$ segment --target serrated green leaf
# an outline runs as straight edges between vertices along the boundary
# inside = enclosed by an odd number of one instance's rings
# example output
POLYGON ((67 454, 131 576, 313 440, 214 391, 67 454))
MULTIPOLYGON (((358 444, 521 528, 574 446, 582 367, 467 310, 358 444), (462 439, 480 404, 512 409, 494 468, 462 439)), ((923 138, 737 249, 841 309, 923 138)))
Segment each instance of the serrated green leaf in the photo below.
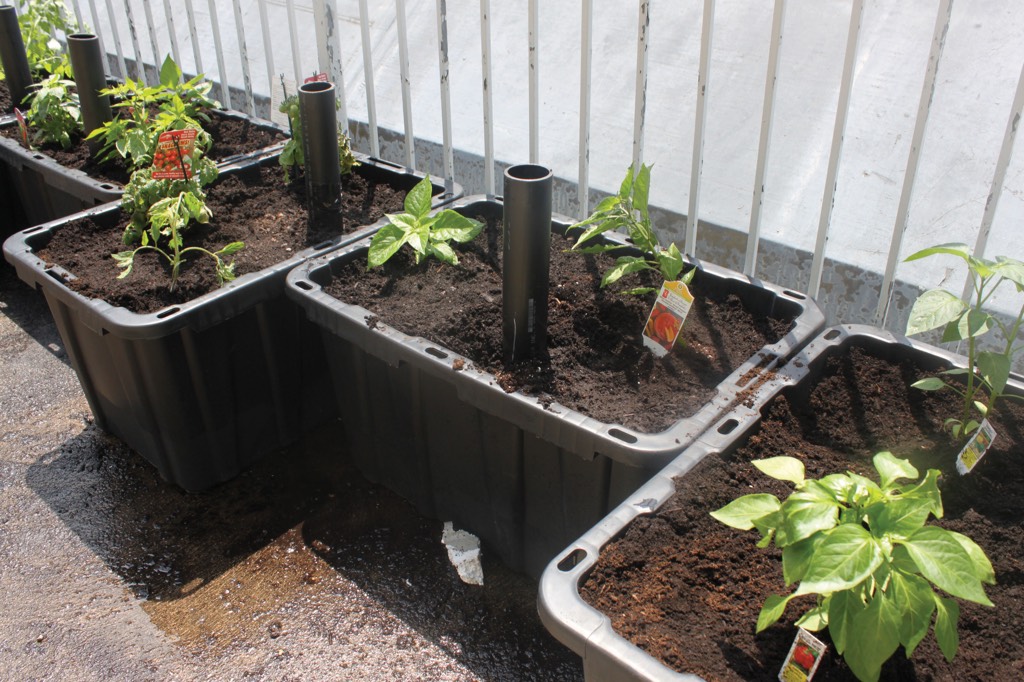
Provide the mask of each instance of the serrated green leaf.
POLYGON ((759 633, 774 624, 783 614, 788 603, 792 596, 784 597, 772 594, 766 600, 759 614, 756 628, 756 632, 759 633))
POLYGON ((922 577, 893 570, 889 590, 898 612, 901 616, 898 622, 900 642, 904 645, 908 659, 912 654, 915 648, 926 635, 931 624, 932 615, 935 610, 934 593, 930 585, 922 577))
POLYGON ((947 530, 933 526, 928 526, 918 530, 907 539, 901 543, 915 563, 923 576, 950 595, 992 607, 992 603, 986 596, 973 561, 964 548, 947 530))
POLYGON ((425 216, 430 212, 433 187, 428 174, 412 188, 408 193, 404 201, 404 206, 405 212, 420 219, 425 216))
POLYGON ((752 494, 739 497, 723 507, 709 514, 714 518, 725 525, 742 530, 749 530, 755 527, 753 520, 763 517, 779 509, 781 505, 780 501, 773 495, 767 494, 752 494))
POLYGON ((901 479, 916 479, 919 475, 918 470, 907 460, 895 457, 891 452, 884 451, 876 454, 873 458, 873 463, 880 476, 880 484, 883 489, 888 489, 894 481, 901 479))
POLYGON ((882 593, 877 593, 864 609, 854 617, 847 638, 844 659, 858 679, 864 682, 873 682, 878 679, 882 664, 889 659, 899 646, 898 615, 892 602, 882 593))
POLYGON ((958 318, 967 306, 958 298, 949 292, 942 289, 933 289, 923 293, 915 302, 909 315, 906 331, 906 335, 910 336, 943 326, 958 318))
POLYGON ((959 642, 959 637, 957 626, 960 613, 959 606, 955 600, 934 595, 936 608, 935 627, 935 638, 947 661, 952 661, 957 653, 959 642))
POLYGON ((866 607, 853 591, 840 591, 832 594, 828 599, 828 622, 829 634, 838 653, 842 655, 846 651, 847 636, 853 626, 854 619, 866 607))
POLYGON ((983 549, 972 540, 964 535, 950 530, 949 533, 963 548, 967 553, 971 560, 974 567, 974 575, 981 581, 992 585, 996 584, 994 569, 983 549))
POLYGON ((796 594, 826 593, 848 589, 856 586, 872 575, 884 559, 881 546, 862 525, 846 524, 831 530, 817 548, 808 566, 804 577, 796 594))
POLYGON ((802 462, 798 459, 786 456, 775 457, 753 460, 751 463, 758 469, 767 475, 777 480, 788 481, 798 485, 803 482, 805 477, 805 468, 802 462))
POLYGON ((980 374, 995 395, 1001 395, 1005 389, 1011 370, 1011 364, 1009 356, 989 351, 982 351, 977 354, 977 366, 980 374))

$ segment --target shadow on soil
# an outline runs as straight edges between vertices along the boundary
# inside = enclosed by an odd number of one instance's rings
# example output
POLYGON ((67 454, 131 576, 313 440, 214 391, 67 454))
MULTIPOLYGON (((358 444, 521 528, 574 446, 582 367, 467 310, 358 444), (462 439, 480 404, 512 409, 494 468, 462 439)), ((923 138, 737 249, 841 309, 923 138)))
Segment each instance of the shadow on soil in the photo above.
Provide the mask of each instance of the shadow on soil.
POLYGON ((580 660, 545 632, 536 613, 536 583, 493 562, 484 561, 485 587, 468 586, 459 581, 440 541, 442 523, 419 516, 409 503, 366 480, 348 464, 337 443, 342 442, 338 424, 326 427, 294 447, 270 456, 235 479, 203 493, 187 493, 160 479, 154 468, 120 442, 92 425, 29 468, 27 483, 80 539, 142 599, 162 601, 184 598, 265 547, 293 527, 301 526, 304 542, 338 574, 351 581, 395 615, 485 679, 504 679, 514 669, 525 679, 581 679, 580 660))

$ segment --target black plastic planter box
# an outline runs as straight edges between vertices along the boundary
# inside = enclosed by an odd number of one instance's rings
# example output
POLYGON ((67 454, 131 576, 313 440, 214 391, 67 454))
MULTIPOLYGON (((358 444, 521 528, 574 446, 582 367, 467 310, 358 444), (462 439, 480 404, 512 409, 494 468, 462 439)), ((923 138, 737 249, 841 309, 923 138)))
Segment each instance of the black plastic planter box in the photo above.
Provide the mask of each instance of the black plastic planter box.
MULTIPOLYGON (((24 148, 17 140, 0 135, 0 165, 5 165, 10 183, 9 191, 22 207, 24 216, 3 234, 8 235, 18 229, 51 221, 119 199, 124 188, 119 184, 93 178, 80 170, 66 168, 44 153, 24 148)), ((219 168, 226 169, 247 158, 262 158, 279 152, 285 142, 280 142, 249 154, 236 155, 216 160, 219 168)), ((220 110, 217 115, 229 118, 250 119, 259 127, 287 134, 287 130, 268 122, 257 123, 242 112, 220 110)), ((14 126, 17 122, 9 120, 0 127, 14 126)))
MULTIPOLYGON (((272 267, 242 276, 220 289, 186 303, 147 314, 137 314, 96 299, 87 299, 64 284, 74 276, 55 264, 43 263, 35 254, 70 220, 83 216, 114 225, 121 211, 116 203, 22 231, 6 240, 3 252, 22 280, 43 292, 99 427, 119 437, 157 467, 162 477, 192 492, 229 479, 260 457, 299 439, 306 431, 335 415, 323 369, 324 361, 318 333, 309 328, 302 311, 284 296, 286 272, 313 256, 373 232, 381 222, 301 251, 272 267)), ((385 176, 399 186, 409 190, 424 176, 361 156, 360 175, 385 176)), ((239 165, 238 173, 262 164, 277 164, 276 156, 239 165)), ((435 204, 453 199, 435 185, 435 204)))
MULTIPOLYGON (((731 453, 746 443, 749 437, 758 431, 764 408, 782 392, 812 390, 817 383, 829 358, 856 346, 870 350, 873 354, 896 361, 911 358, 925 369, 936 369, 951 366, 966 367, 966 359, 941 349, 872 327, 857 325, 843 325, 826 330, 745 400, 724 416, 695 443, 593 527, 551 561, 541 577, 538 604, 542 622, 555 637, 583 658, 585 677, 588 682, 651 680, 700 680, 697 676, 678 673, 616 633, 608 617, 582 599, 580 588, 598 561, 602 548, 620 536, 637 517, 657 511, 676 491, 674 480, 688 472, 706 456, 731 453)), ((1024 395, 1024 385, 1018 376, 1010 381, 1011 391, 1024 395)))
MULTIPOLYGON (((491 375, 472 367, 471 360, 421 338, 405 335, 379 322, 369 326, 370 311, 335 299, 322 290, 335 271, 354 259, 364 259, 369 244, 363 241, 306 264, 289 274, 287 293, 301 303, 312 321, 322 329, 339 409, 346 417, 346 432, 352 457, 363 473, 414 502, 421 513, 454 523, 480 536, 509 566, 537 577, 550 559, 689 445, 737 399, 738 393, 810 340, 824 322, 819 307, 804 297, 704 263, 698 278, 735 292, 765 312, 794 318, 795 326, 784 339, 761 350, 722 383, 716 395, 694 415, 657 434, 643 434, 616 424, 604 424, 567 408, 519 393, 507 394, 491 375), (467 369, 455 371, 452 363, 461 359, 467 369)), ((502 211, 501 202, 473 196, 454 204, 461 212, 502 211)), ((570 222, 555 220, 551 228, 563 233, 570 222)))

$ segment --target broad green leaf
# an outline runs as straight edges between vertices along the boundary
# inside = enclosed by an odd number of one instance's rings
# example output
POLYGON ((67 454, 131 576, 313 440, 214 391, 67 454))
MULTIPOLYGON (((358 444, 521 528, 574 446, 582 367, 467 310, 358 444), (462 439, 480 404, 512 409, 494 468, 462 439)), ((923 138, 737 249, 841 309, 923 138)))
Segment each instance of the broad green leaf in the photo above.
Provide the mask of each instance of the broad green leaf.
POLYGON ((633 207, 640 212, 641 215, 646 221, 648 213, 648 198, 649 194, 651 166, 642 164, 634 182, 632 194, 633 194, 633 207))
POLYGON ((804 577, 796 594, 827 593, 847 589, 857 586, 874 572, 884 559, 881 546, 863 526, 848 524, 833 529, 817 548, 808 566, 804 577))
POLYGON ((829 633, 839 654, 844 654, 848 637, 853 621, 860 612, 864 610, 865 606, 859 597, 853 591, 843 590, 832 594, 828 599, 828 619, 829 633))
POLYGON ((430 242, 430 225, 420 222, 407 232, 407 241, 417 254, 416 260, 417 264, 427 252, 427 247, 430 242))
POLYGON ((632 192, 634 177, 634 169, 632 163, 627 170, 625 177, 620 185, 618 196, 619 200, 623 202, 629 199, 632 192))
POLYGON ((606 271, 603 277, 600 285, 602 288, 611 284, 621 279, 624 275, 640 271, 650 267, 642 257, 634 256, 625 256, 617 259, 616 265, 606 271))
POLYGON ((906 331, 907 336, 917 334, 946 325, 959 317, 966 307, 962 301, 951 293, 941 289, 933 289, 923 293, 915 302, 909 315, 906 331))
POLYGON ((382 227, 372 239, 368 252, 368 268, 373 268, 382 265, 396 253, 406 242, 408 238, 408 232, 393 224, 389 224, 382 227))
POLYGON ((961 544, 947 530, 932 526, 928 526, 918 530, 902 544, 916 564, 922 575, 950 595, 992 607, 992 603, 986 596, 973 561, 961 544))
POLYGON ((803 482, 805 477, 805 468, 802 462, 798 459, 786 456, 779 456, 770 458, 754 460, 751 462, 754 466, 767 475, 777 480, 788 481, 798 485, 803 482))
POLYGON ((430 253, 439 260, 452 265, 458 264, 458 259, 456 253, 448 244, 441 242, 431 243, 429 246, 430 253))
POLYGON ((940 472, 935 469, 929 469, 926 473, 925 477, 919 483, 905 486, 901 488, 903 499, 917 499, 928 500, 930 512, 937 518, 942 518, 944 513, 941 497, 941 493, 938 487, 938 479, 940 472))
POLYGON ((173 88, 179 84, 181 76, 181 71, 170 55, 168 55, 161 66, 160 73, 160 84, 169 88, 173 88))
POLYGON ((578 248, 575 246, 570 250, 582 254, 598 254, 623 249, 622 244, 607 243, 609 244, 595 244, 588 246, 578 248))
POLYGON ((872 480, 849 471, 847 474, 854 486, 851 495, 850 499, 860 505, 865 506, 870 502, 883 498, 883 493, 880 487, 872 480))
POLYGON ((662 274, 666 281, 673 281, 677 279, 684 266, 683 258, 673 243, 669 250, 663 250, 657 253, 656 257, 662 274))
POLYGON ((244 243, 240 241, 229 243, 229 244, 220 249, 217 253, 218 255, 225 256, 232 255, 244 249, 244 243))
POLYGON ((1010 358, 1006 355, 988 351, 982 351, 977 354, 977 364, 980 374, 988 384, 995 395, 1003 394, 1011 369, 1010 358))
POLYGON ((433 188, 428 174, 412 188, 406 196, 404 203, 405 212, 406 212, 418 218, 422 218, 429 213, 431 206, 431 200, 433 188))
POLYGON ((712 517, 724 524, 740 530, 749 530, 755 528, 753 520, 763 517, 776 511, 780 508, 780 502, 774 495, 766 494, 751 494, 739 497, 723 507, 710 513, 712 517))
POLYGON ((948 324, 944 331, 942 339, 943 342, 955 342, 983 335, 994 326, 994 318, 986 312, 969 308, 963 315, 948 324))
POLYGON ((974 566, 974 573, 977 578, 983 582, 994 585, 996 583, 994 570, 990 561, 982 548, 965 535, 952 531, 948 532, 964 549, 970 558, 974 566))
POLYGON ((899 479, 915 479, 919 476, 919 472, 908 460, 897 458, 887 451, 883 451, 875 455, 873 459, 873 463, 880 476, 880 482, 883 489, 888 489, 893 482, 899 479))
POLYGON ((436 220, 431 227, 431 240, 435 242, 440 241, 454 241, 460 243, 465 243, 473 240, 483 229, 483 223, 464 216, 449 208, 437 214, 436 220))
POLYGON ((952 661, 957 653, 959 642, 959 636, 957 627, 959 616, 959 606, 955 600, 934 595, 936 608, 935 629, 935 638, 947 661, 952 661))
POLYGON ((846 501, 850 500, 848 496, 854 485, 853 481, 844 474, 829 474, 818 480, 819 485, 829 490, 837 500, 846 501))
MULTIPOLYGON (((592 225, 578 238, 576 243, 573 248, 575 249, 584 243, 603 233, 616 230, 623 226, 623 220, 619 217, 609 218, 598 224, 592 225)), ((585 221, 579 225, 585 224, 589 221, 585 221)))
POLYGON ((786 545, 794 543, 809 537, 817 532, 832 529, 838 521, 839 513, 839 505, 832 497, 824 498, 818 493, 799 490, 789 496, 782 504, 781 511, 783 515, 783 529, 786 545))
POLYGON ((904 262, 908 262, 938 254, 945 254, 957 256, 966 262, 971 256, 971 250, 966 244, 960 243, 948 243, 931 247, 918 251, 904 259, 904 262))
POLYGON ((931 500, 914 497, 893 499, 887 502, 879 502, 868 507, 866 511, 872 534, 880 539, 888 534, 901 539, 908 537, 923 526, 927 519, 931 508, 931 500))
POLYGON ((899 621, 899 637, 906 650, 907 658, 911 656, 915 648, 926 635, 931 624, 932 615, 935 610, 934 593, 930 585, 922 577, 893 570, 889 589, 898 612, 903 615, 899 621))
POLYGON ((783 614, 788 603, 792 596, 784 597, 772 594, 768 596, 759 614, 756 627, 756 632, 759 633, 774 624, 783 614))
POLYGON ((876 593, 865 608, 854 617, 848 632, 844 659, 858 679, 864 682, 873 682, 878 679, 882 664, 889 659, 899 646, 898 615, 894 606, 884 593, 876 593))
POLYGON ((782 551, 783 572, 785 584, 788 586, 803 579, 810 561, 819 545, 826 537, 822 534, 817 534, 795 543, 785 546, 782 551))
POLYGON ((620 293, 624 295, 645 295, 650 293, 654 293, 657 289, 650 287, 638 287, 633 289, 622 290, 620 293))
POLYGON ((593 212, 594 214, 607 212, 616 206, 619 202, 619 198, 613 195, 604 198, 597 204, 593 212))
POLYGON ((1011 258, 1003 256, 996 256, 996 262, 991 266, 994 273, 1014 283, 1019 287, 1024 287, 1024 262, 1011 258))
POLYGON ((915 382, 910 386, 913 388, 925 391, 933 391, 943 389, 946 385, 944 381, 937 377, 929 377, 915 382))
POLYGON ((828 617, 827 604, 823 604, 815 607, 808 611, 796 621, 795 626, 800 627, 812 632, 817 632, 828 626, 828 617))

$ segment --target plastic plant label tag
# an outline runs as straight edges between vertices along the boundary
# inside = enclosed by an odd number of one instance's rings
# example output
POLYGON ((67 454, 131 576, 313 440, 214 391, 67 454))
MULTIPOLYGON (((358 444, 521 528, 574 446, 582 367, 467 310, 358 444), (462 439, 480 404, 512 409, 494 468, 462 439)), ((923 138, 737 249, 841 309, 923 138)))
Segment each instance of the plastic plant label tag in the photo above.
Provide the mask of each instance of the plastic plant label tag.
POLYGON ((316 82, 328 82, 328 76, 326 72, 320 72, 304 79, 304 84, 316 82))
POLYGON ((683 324, 693 301, 693 296, 686 285, 680 281, 666 281, 662 286, 643 331, 643 342, 657 357, 663 357, 672 349, 682 329, 683 324))
POLYGON ((192 177, 192 160, 194 152, 195 140, 198 130, 190 129, 166 131, 160 134, 154 157, 152 178, 174 180, 188 179, 192 177))
POLYGON ((797 634, 780 671, 778 678, 781 682, 807 682, 812 679, 827 649, 827 645, 802 628, 798 628, 797 634))
POLYGON ((442 542, 446 547, 449 559, 452 564, 456 569, 461 580, 467 584, 483 586, 484 582, 482 567, 480 561, 480 541, 476 536, 466 531, 454 529, 452 522, 445 522, 442 537, 442 542))
POLYGON ((19 131, 19 140, 26 149, 30 149, 30 143, 29 145, 27 123, 23 114, 17 107, 14 111, 19 131))
POLYGON ((956 468, 961 475, 965 475, 971 471, 991 446, 996 437, 996 433, 988 420, 984 419, 979 427, 958 456, 956 460, 956 468))

